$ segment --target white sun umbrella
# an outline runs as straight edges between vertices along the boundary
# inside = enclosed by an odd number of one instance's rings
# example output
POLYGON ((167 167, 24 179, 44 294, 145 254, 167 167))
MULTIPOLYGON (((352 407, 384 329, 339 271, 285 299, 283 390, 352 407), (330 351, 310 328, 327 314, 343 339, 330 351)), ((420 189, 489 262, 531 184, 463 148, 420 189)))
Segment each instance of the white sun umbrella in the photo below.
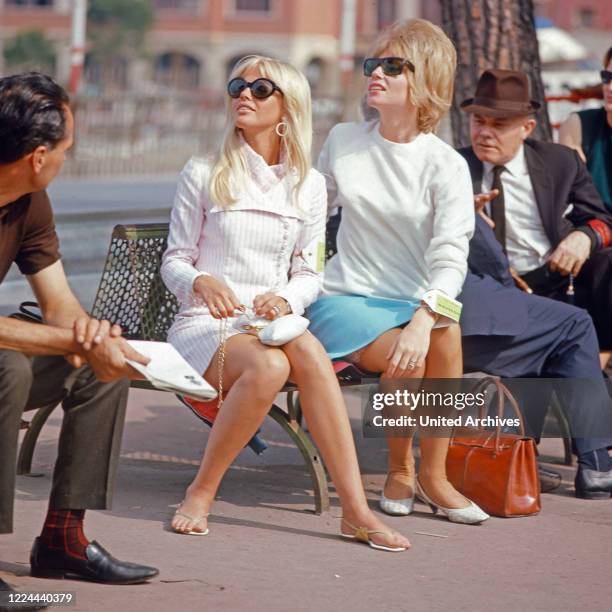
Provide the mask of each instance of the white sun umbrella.
POLYGON ((540 60, 543 64, 557 62, 571 62, 583 60, 588 58, 589 54, 587 49, 567 32, 554 26, 548 27, 541 27, 536 30, 539 47, 540 60))

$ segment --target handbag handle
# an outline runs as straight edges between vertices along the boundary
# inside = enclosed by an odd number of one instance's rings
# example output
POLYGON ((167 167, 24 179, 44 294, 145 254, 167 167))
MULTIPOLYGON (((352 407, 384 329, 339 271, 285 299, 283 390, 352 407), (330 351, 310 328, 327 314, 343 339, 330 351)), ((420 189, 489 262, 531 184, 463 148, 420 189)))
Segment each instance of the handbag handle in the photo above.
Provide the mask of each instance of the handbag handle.
MULTIPOLYGON (((474 394, 484 389, 492 383, 496 388, 498 399, 498 409, 497 409, 498 423, 495 433, 495 453, 499 452, 500 448, 501 425, 500 421, 504 412, 505 398, 507 398, 515 414, 519 421, 519 432, 522 437, 525 437, 525 430, 523 417, 517 402, 508 388, 501 381, 499 377, 491 376, 487 376, 478 381, 474 388, 474 394)), ((480 419, 484 418, 485 405, 480 407, 479 414, 480 419)))
POLYGON ((37 302, 31 301, 25 301, 20 304, 19 308, 19 312, 14 313, 10 315, 10 317, 23 321, 34 323, 43 323, 43 319, 42 314, 33 311, 32 309, 38 309, 40 312, 40 307, 37 302))

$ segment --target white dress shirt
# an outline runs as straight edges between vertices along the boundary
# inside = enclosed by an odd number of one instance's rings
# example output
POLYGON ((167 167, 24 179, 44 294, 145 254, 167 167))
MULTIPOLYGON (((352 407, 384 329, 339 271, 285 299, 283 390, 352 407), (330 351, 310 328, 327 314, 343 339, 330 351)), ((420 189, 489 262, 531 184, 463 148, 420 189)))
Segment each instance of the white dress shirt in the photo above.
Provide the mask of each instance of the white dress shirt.
MULTIPOLYGON (((506 227, 506 252, 511 266, 520 274, 533 270, 543 265, 552 251, 552 246, 544 229, 525 159, 524 147, 522 144, 515 157, 505 165, 506 170, 501 173, 501 181, 503 186, 506 227)), ((488 162, 483 162, 483 169, 482 192, 488 192, 492 189, 494 165, 488 162)), ((491 203, 487 203, 487 211, 490 216, 491 203)))

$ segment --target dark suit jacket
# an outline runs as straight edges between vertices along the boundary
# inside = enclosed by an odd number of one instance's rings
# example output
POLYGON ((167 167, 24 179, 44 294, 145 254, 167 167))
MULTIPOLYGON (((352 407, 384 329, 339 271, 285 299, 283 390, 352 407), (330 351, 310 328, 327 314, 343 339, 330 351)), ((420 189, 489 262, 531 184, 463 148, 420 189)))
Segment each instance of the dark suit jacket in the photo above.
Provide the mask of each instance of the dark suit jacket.
MULTIPOLYGON (((606 210, 587 169, 573 149, 558 144, 526 139, 525 144, 525 157, 535 196, 544 229, 552 245, 555 246, 572 231, 580 227, 591 237, 593 244, 596 244, 593 231, 585 224, 592 219, 602 220, 612 228, 612 216, 606 210), (564 213, 570 203, 574 208, 564 217, 564 213)), ((483 174, 483 164, 476 156, 471 147, 458 149, 468 163, 475 193, 480 193, 483 174)))
POLYGON ((458 298, 464 304, 460 322, 463 336, 481 335, 512 336, 522 333, 528 325, 528 303, 530 296, 517 288, 509 272, 509 262, 492 230, 481 217, 477 214, 474 234, 469 244, 468 271, 462 291, 458 298))

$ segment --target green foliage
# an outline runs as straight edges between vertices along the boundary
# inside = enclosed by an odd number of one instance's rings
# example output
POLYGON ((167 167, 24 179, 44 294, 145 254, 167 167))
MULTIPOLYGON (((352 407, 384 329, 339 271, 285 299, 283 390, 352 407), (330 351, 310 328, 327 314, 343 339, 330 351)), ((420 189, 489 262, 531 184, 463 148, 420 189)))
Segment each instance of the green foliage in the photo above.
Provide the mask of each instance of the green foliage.
POLYGON ((88 36, 92 56, 102 61, 118 57, 128 57, 142 52, 145 36, 153 24, 154 14, 150 0, 90 0, 88 11, 88 36))
POLYGON ((34 29, 18 33, 14 38, 6 43, 4 49, 4 58, 7 68, 13 71, 19 71, 36 70, 47 73, 53 74, 55 69, 55 52, 53 44, 45 35, 41 30, 34 29))

